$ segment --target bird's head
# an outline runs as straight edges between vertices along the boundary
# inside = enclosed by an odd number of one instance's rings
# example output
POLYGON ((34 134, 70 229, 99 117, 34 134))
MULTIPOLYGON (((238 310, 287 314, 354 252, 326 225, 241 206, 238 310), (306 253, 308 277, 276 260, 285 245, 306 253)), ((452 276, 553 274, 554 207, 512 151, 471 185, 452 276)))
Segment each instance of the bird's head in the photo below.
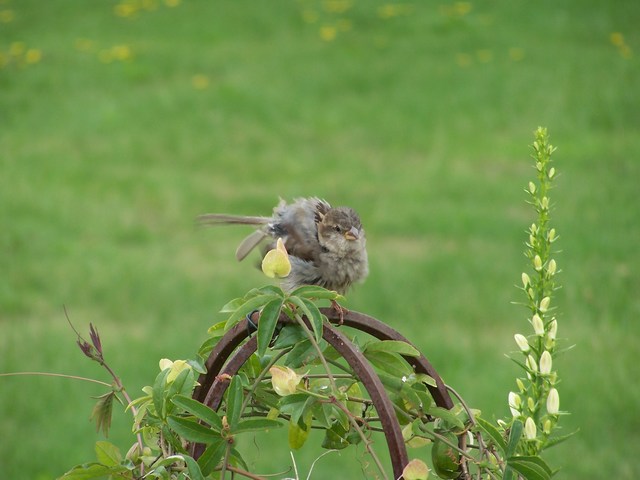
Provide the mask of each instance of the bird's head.
POLYGON ((338 207, 329 209, 325 214, 318 214, 317 218, 318 238, 320 245, 330 251, 343 254, 364 248, 365 242, 365 234, 359 216, 353 209, 346 207, 338 207))

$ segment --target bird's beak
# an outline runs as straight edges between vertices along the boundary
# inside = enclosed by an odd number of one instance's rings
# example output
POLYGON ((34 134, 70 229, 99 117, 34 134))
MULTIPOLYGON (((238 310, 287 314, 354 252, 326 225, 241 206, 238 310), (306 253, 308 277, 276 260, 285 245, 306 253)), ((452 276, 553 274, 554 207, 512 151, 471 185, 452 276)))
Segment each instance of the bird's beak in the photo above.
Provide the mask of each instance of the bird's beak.
POLYGON ((351 241, 356 240, 359 238, 360 234, 359 230, 355 227, 351 227, 351 229, 344 234, 344 235, 346 239, 351 241))

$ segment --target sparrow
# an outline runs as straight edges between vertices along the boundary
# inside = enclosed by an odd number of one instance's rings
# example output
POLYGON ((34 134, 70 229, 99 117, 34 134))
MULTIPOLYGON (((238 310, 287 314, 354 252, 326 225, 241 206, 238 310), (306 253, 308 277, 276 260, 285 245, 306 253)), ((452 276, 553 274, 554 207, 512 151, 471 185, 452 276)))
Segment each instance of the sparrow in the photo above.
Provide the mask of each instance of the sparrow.
POLYGON ((351 208, 342 206, 334 207, 324 200, 315 197, 298 198, 289 204, 282 200, 274 208, 271 216, 242 216, 223 214, 206 214, 198 217, 199 223, 207 225, 238 224, 259 226, 241 242, 236 251, 236 260, 241 261, 256 247, 264 241, 266 245, 262 252, 262 257, 275 246, 277 239, 281 237, 287 251, 291 265, 291 270, 288 276, 283 279, 283 288, 289 292, 302 285, 315 285, 344 294, 353 283, 362 282, 368 274, 368 260, 365 233, 359 215, 351 208))

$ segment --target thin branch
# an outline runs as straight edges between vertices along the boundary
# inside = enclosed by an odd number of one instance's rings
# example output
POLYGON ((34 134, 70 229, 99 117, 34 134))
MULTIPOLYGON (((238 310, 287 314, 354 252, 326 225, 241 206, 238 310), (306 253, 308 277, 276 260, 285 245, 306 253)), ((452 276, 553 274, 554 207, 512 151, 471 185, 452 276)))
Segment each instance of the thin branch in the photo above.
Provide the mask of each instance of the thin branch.
POLYGON ((58 377, 89 382, 99 384, 103 386, 109 387, 113 387, 113 385, 99 380, 83 377, 73 375, 53 373, 47 372, 14 372, 12 373, 0 373, 0 377, 21 376, 25 375, 34 376, 43 376, 58 377))

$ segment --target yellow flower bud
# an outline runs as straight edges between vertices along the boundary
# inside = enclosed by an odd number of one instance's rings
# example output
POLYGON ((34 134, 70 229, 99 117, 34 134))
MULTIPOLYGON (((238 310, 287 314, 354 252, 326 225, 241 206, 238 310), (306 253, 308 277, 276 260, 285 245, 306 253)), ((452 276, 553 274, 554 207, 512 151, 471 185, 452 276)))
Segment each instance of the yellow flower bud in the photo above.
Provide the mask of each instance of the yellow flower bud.
POLYGON ((548 414, 555 415, 559 413, 559 395, 557 389, 551 388, 548 395, 546 405, 548 414))
POLYGON ((529 410, 529 411, 533 413, 535 410, 535 402, 533 398, 532 397, 528 397, 527 400, 527 406, 529 410))
POLYGON ((529 187, 529 191, 531 194, 535 194, 536 188, 535 184, 533 182, 529 182, 528 187, 529 187))
POLYGON ((304 375, 298 375, 295 371, 288 367, 284 367, 276 365, 269 369, 269 371, 272 376, 272 384, 276 393, 281 396, 286 396, 295 393, 298 385, 302 379, 304 375))
POLYGON ((555 228, 551 228, 548 233, 548 235, 547 237, 549 242, 554 242, 556 238, 556 233, 555 228))
POLYGON ((541 200, 541 206, 543 210, 547 210, 549 207, 549 201, 548 197, 544 196, 541 200))
POLYGON ((418 459, 413 459, 404 468, 402 473, 402 477, 406 480, 426 480, 429 475, 429 469, 427 465, 422 461, 418 459))
POLYGON ((548 173, 548 178, 551 179, 553 178, 556 172, 554 167, 551 167, 548 173))
POLYGON ((520 393, 524 393, 526 390, 526 388, 524 384, 520 378, 516 378, 516 383, 519 389, 520 393))
POLYGON ((528 440, 534 440, 536 437, 537 433, 537 429, 534 420, 530 417, 528 417, 525 422, 524 431, 525 429, 525 435, 528 440))
POLYGON ((263 259, 261 267, 263 271, 268 277, 272 278, 276 277, 281 278, 288 276, 291 270, 291 265, 287 251, 281 238, 278 238, 276 248, 267 252, 263 259))
POLYGON ((544 433, 548 435, 549 434, 551 433, 552 425, 551 420, 549 419, 547 419, 544 423, 543 429, 544 433))
POLYGON ((170 370, 166 378, 166 383, 170 383, 174 381, 177 377, 183 370, 192 368, 186 361, 182 360, 171 361, 171 360, 164 358, 159 361, 159 365, 162 372, 167 369, 171 369, 170 370))
POLYGON ((531 284, 530 278, 528 274, 524 272, 522 274, 522 279, 523 287, 526 288, 531 284))

